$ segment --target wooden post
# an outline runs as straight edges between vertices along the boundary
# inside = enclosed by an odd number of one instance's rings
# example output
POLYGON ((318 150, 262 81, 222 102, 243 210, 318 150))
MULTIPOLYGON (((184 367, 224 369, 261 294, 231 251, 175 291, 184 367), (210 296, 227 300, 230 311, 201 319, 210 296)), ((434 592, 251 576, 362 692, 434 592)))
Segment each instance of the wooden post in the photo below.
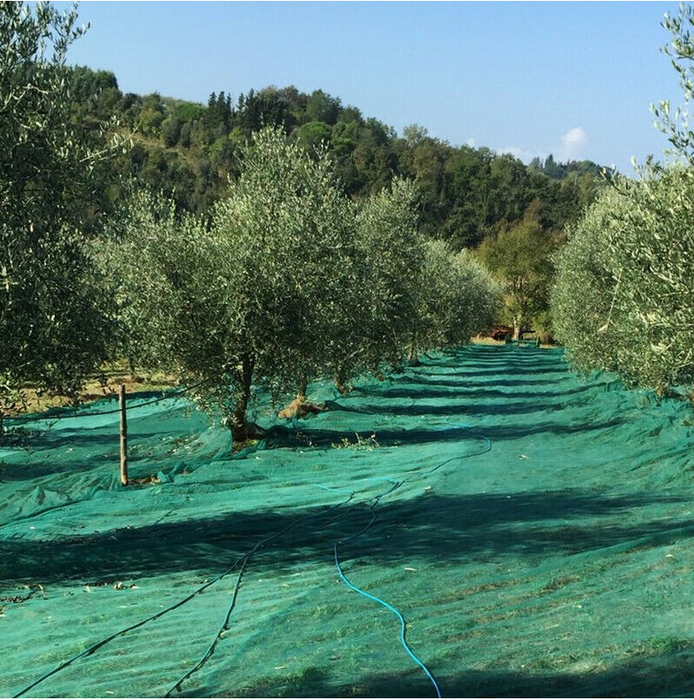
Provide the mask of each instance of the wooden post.
POLYGON ((127 435, 126 399, 126 389, 125 385, 121 385, 119 395, 120 423, 120 475, 121 483, 124 487, 128 485, 127 435))

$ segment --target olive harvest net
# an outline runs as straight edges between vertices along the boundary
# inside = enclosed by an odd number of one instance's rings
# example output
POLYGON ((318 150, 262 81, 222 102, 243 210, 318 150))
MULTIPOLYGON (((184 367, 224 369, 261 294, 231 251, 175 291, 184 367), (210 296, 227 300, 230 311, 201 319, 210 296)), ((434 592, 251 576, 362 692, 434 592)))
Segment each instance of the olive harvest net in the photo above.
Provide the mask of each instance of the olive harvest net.
POLYGON ((471 345, 425 358, 421 364, 382 380, 365 378, 344 398, 327 383, 311 386, 311 397, 325 403, 325 411, 303 420, 282 421, 260 400, 255 417, 268 435, 257 447, 232 455, 228 429, 211 425, 184 396, 133 396, 128 407, 130 475, 140 482, 122 488, 118 472, 118 413, 111 401, 8 421, 11 432, 0 448, 0 695, 8 697, 274 697, 685 696, 694 694, 694 625, 693 416, 689 405, 626 389, 610 374, 579 379, 568 369, 561 350, 507 345, 471 345))

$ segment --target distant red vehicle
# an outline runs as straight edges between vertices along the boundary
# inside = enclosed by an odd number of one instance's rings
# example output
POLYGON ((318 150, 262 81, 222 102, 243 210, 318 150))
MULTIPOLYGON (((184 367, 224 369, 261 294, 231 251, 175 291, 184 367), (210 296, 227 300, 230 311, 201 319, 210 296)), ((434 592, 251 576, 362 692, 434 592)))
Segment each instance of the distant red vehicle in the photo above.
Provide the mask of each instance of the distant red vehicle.
POLYGON ((495 326, 490 333, 490 337, 497 341, 502 341, 513 336, 513 328, 506 326, 495 326))

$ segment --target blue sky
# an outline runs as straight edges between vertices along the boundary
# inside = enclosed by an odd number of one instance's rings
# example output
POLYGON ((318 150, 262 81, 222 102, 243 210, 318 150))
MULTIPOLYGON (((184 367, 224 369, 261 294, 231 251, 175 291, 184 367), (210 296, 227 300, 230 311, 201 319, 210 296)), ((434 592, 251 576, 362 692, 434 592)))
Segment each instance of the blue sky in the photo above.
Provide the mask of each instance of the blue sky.
MULTIPOLYGON (((70 48, 69 63, 114 71, 123 92, 160 94, 205 103, 210 93, 224 90, 233 97, 271 85, 294 86, 307 93, 319 88, 398 130, 415 123, 428 129, 430 135, 457 145, 467 144, 512 153, 527 162, 535 156, 564 160, 586 158, 631 174, 632 155, 642 164, 649 153, 662 159, 668 141, 653 125, 650 104, 667 98, 678 105, 681 95, 674 70, 660 49, 671 37, 661 25, 664 12, 677 13, 677 3, 671 2, 104 2, 80 2, 80 22, 91 22, 91 29, 70 48)), ((55 2, 62 10, 70 3, 55 2)))

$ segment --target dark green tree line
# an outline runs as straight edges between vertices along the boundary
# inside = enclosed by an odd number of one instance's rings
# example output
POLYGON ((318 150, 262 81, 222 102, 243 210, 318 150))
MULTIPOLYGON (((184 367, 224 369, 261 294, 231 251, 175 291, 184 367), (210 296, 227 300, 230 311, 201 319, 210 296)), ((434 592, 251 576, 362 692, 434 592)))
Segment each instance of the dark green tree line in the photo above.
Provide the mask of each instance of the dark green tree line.
POLYGON ((114 114, 125 128, 134 132, 136 148, 115 163, 119 174, 133 176, 174 198, 180 208, 199 214, 206 212, 224 193, 227 176, 238 177, 238 156, 254 132, 273 125, 310 150, 323 142, 335 160, 335 169, 345 193, 358 200, 388 186, 395 177, 415 179, 420 187, 420 221, 425 236, 446 240, 455 250, 478 245, 499 223, 510 224, 521 221, 530 202, 541 202, 541 223, 548 228, 559 228, 576 217, 595 196, 601 180, 599 166, 586 161, 578 163, 556 163, 550 156, 543 162, 537 159, 528 166, 510 155, 499 155, 485 148, 457 147, 429 136, 423 127, 407 127, 400 138, 391 127, 320 90, 305 95, 292 86, 281 88, 272 86, 240 95, 234 100, 228 91, 212 92, 205 106, 159 95, 121 95, 114 75, 81 67, 73 69, 77 110, 94 125, 114 114))

